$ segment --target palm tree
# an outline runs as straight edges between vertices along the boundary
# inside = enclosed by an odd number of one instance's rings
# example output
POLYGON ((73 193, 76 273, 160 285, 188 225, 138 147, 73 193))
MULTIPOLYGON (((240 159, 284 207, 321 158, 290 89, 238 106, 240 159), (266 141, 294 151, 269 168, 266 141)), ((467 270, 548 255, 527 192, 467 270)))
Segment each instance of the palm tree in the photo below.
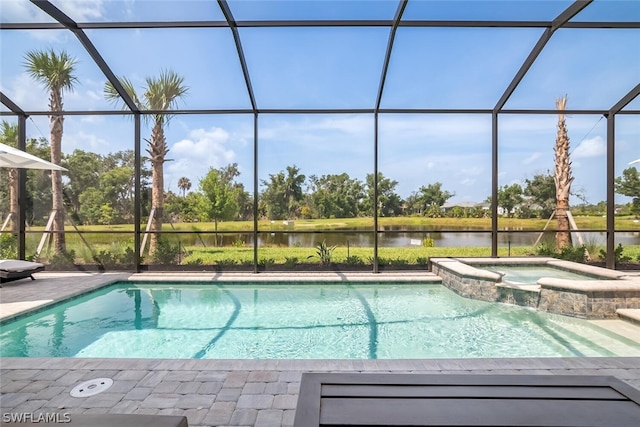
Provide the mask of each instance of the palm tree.
MULTIPOLYGON (((152 167, 152 210, 155 212, 150 231, 152 231, 150 242, 149 252, 152 256, 156 249, 159 235, 157 232, 161 231, 164 214, 163 210, 164 202, 164 184, 163 165, 166 160, 166 156, 169 151, 164 132, 164 125, 168 123, 172 116, 162 113, 155 113, 151 116, 153 125, 150 140, 146 140, 148 144, 147 153, 149 154, 152 167)), ((127 78, 120 79, 121 84, 137 105, 142 109, 157 111, 166 111, 172 109, 180 98, 187 93, 188 87, 184 85, 184 78, 171 70, 163 70, 157 78, 147 76, 142 98, 138 98, 133 85, 127 78)), ((107 82, 104 89, 104 94, 107 99, 116 102, 120 101, 120 96, 111 83, 107 82)))
MULTIPOLYGON (((10 203, 9 212, 12 217, 11 220, 11 228, 14 232, 18 232, 18 170, 14 168, 8 169, 9 199, 10 203)), ((11 146, 17 147, 18 137, 18 128, 17 124, 12 124, 3 120, 0 126, 0 140, 1 142, 11 146)))
POLYGON ((186 192, 190 189, 192 185, 190 180, 186 177, 181 177, 178 181, 177 185, 178 187, 182 192, 182 196, 184 197, 186 196, 186 192))
POLYGON ((556 190, 556 209, 555 213, 557 220, 557 226, 559 231, 556 234, 556 248, 560 250, 571 245, 571 236, 569 232, 569 224, 567 213, 569 209, 569 201, 570 189, 573 179, 571 171, 570 152, 569 154, 570 143, 567 131, 564 114, 567 100, 567 94, 561 98, 555 100, 558 113, 557 135, 554 149, 555 153, 555 168, 554 179, 556 190))
MULTIPOLYGON (((51 114, 49 114, 51 162, 57 165, 61 164, 62 152, 61 148, 64 118, 61 112, 63 108, 63 90, 73 91, 74 83, 78 81, 74 73, 76 60, 64 51, 57 53, 52 49, 48 51, 31 51, 26 54, 24 65, 31 77, 44 85, 49 91, 49 107, 51 114)), ((52 208, 55 213, 55 219, 53 223, 53 240, 56 255, 66 253, 66 247, 64 231, 64 224, 66 215, 63 198, 62 176, 61 171, 51 171, 52 191, 52 208)))

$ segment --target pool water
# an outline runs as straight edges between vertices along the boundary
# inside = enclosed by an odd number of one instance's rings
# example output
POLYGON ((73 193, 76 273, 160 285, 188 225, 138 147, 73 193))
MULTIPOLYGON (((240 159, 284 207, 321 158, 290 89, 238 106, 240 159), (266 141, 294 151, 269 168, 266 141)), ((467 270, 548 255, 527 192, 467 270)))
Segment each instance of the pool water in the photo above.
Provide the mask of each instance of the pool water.
POLYGON ((546 277, 573 280, 598 280, 597 277, 581 274, 552 267, 546 266, 513 266, 502 265, 498 266, 486 266, 478 267, 503 274, 503 282, 534 284, 542 277, 546 277))
POLYGON ((107 357, 140 358, 326 359, 529 357, 640 356, 640 344, 579 319, 541 313, 525 308, 462 298, 441 285, 335 284, 293 285, 271 284, 124 284, 117 284, 0 326, 0 357, 107 357))

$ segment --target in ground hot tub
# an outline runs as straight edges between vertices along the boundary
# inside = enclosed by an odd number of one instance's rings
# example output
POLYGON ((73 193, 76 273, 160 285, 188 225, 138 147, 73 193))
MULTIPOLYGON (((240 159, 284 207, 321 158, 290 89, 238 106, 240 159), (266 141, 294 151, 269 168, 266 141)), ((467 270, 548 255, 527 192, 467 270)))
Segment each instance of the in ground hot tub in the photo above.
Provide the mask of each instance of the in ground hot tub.
POLYGON ((551 258, 542 257, 519 258, 431 258, 432 271, 442 278, 443 284, 457 293, 468 298, 522 305, 553 313, 591 319, 617 318, 616 309, 640 309, 640 277, 630 276, 622 272, 551 258))

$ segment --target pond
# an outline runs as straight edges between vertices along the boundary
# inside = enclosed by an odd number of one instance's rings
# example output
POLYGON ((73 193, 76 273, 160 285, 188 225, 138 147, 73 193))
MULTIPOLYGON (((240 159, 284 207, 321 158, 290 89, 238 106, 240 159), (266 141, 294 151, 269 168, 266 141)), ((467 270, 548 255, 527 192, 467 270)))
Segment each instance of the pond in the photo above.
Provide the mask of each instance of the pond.
MULTIPOLYGON (((438 230, 428 230, 424 228, 398 227, 386 227, 383 233, 379 233, 379 247, 405 247, 419 245, 426 238, 432 238, 436 247, 491 247, 491 231, 462 229, 443 232, 438 230)), ((268 245, 285 246, 315 247, 324 240, 329 245, 364 247, 372 247, 374 243, 374 237, 370 227, 346 231, 298 232, 259 232, 258 237, 258 246, 268 245)), ((509 246, 532 246, 540 236, 540 232, 511 232, 505 231, 498 234, 498 245, 502 247, 509 246)), ((253 245, 254 238, 253 233, 218 233, 218 246, 230 246, 237 242, 242 241, 246 245, 253 245)), ((180 234, 180 240, 183 245, 198 245, 215 246, 215 240, 214 233, 180 234)), ((632 245, 640 245, 640 232, 617 232, 616 237, 616 244, 620 242, 623 246, 632 245)), ((583 238, 587 245, 606 246, 606 235, 602 232, 581 232, 583 238)), ((545 232, 544 239, 554 239, 554 232, 545 232)))

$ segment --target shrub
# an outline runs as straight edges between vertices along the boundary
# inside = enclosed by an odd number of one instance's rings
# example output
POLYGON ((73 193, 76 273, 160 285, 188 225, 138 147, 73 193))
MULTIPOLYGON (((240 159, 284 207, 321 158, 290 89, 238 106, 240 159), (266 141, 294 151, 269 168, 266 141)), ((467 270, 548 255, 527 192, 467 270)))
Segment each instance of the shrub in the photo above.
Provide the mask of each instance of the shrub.
POLYGON ((295 266, 298 262, 299 261, 297 257, 285 257, 285 263, 284 263, 286 267, 291 268, 295 266))
POLYGON ((422 240, 422 246, 425 247, 435 247, 435 241, 433 238, 427 237, 422 240))
POLYGON ((237 260, 232 258, 227 258, 217 261, 217 265, 220 266, 232 266, 237 264, 237 260))
POLYGON ((427 257, 417 257, 416 259, 416 263, 421 266, 426 266, 428 263, 429 258, 427 257))
POLYGON ((193 257, 195 258, 189 258, 184 262, 188 265, 197 266, 203 265, 203 261, 202 259, 198 257, 193 257))
POLYGON ((581 263, 586 262, 586 248, 584 245, 579 247, 575 247, 569 246, 564 248, 558 253, 551 244, 546 243, 539 246, 536 251, 537 255, 544 256, 554 257, 559 259, 581 263))
POLYGON ((50 262, 52 269, 71 269, 75 267, 74 261, 75 259, 75 250, 70 250, 60 254, 55 254, 51 257, 50 262))
MULTIPOLYGON (((119 258, 121 264, 127 266, 133 266, 135 262, 135 254, 134 250, 130 247, 126 247, 124 252, 119 258)), ((141 256, 141 260, 142 262, 142 258, 141 256)))
POLYGON ((153 262, 157 264, 176 264, 176 261, 180 252, 179 244, 173 244, 169 239, 159 238, 156 249, 152 257, 153 262))
POLYGON ((273 258, 263 258, 258 261, 258 265, 262 267, 266 267, 271 266, 275 264, 275 259, 273 258))
POLYGON ((562 249, 558 255, 560 259, 581 263, 584 263, 586 260, 586 248, 584 245, 579 247, 573 247, 569 246, 562 249))
MULTIPOLYGON (((326 242, 324 239, 316 248, 316 255, 320 260, 321 263, 325 265, 331 263, 332 255, 333 251, 336 249, 336 245, 332 246, 327 246, 326 242)), ((307 258, 315 257, 312 255, 307 258)))
POLYGON ((395 266, 404 266, 408 264, 408 260, 401 258, 397 258, 395 259, 391 259, 390 261, 390 265, 395 266))
POLYGON ((364 265, 364 261, 358 256, 354 255, 351 255, 346 258, 345 262, 350 265, 364 265))
MULTIPOLYGON (((391 265, 391 260, 382 257, 378 257, 378 265, 381 266, 387 266, 391 265)), ((370 257, 370 263, 373 264, 373 259, 374 258, 370 257)))
POLYGON ((103 250, 93 256, 94 261, 106 268, 113 268, 119 264, 119 260, 117 255, 113 254, 109 251, 103 250))
POLYGON ((5 234, 3 233, 0 237, 0 259, 15 259, 17 254, 17 237, 13 235, 9 234, 5 234))
MULTIPOLYGON (((629 262, 633 259, 629 256, 623 254, 624 249, 622 245, 622 244, 619 243, 617 247, 614 250, 614 258, 616 263, 624 263, 629 262)), ((599 257, 602 261, 606 260, 607 254, 606 250, 601 248, 599 257)), ((640 257, 639 255, 638 259, 640 262, 640 257)))

